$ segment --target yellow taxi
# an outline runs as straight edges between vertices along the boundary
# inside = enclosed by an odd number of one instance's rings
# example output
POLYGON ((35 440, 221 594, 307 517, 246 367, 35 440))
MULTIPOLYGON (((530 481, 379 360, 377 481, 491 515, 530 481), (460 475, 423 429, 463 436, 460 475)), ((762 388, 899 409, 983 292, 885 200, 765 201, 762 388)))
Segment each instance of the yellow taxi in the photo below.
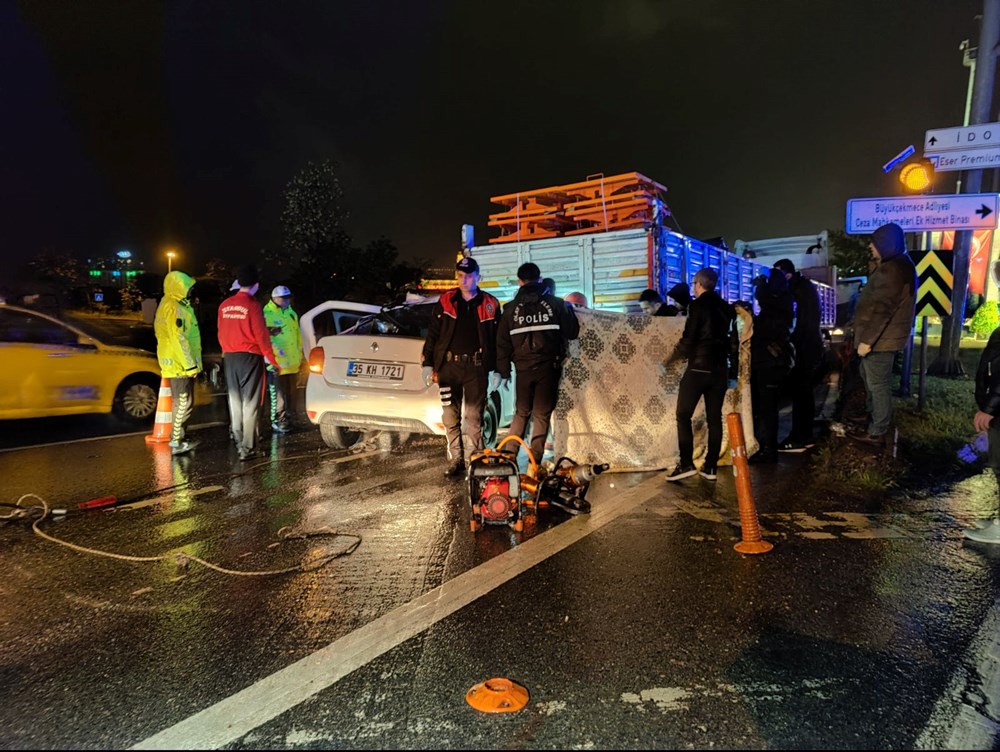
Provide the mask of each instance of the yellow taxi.
POLYGON ((111 413, 129 422, 146 422, 155 415, 161 374, 154 354, 136 348, 105 344, 75 325, 39 311, 10 305, 0 306, 0 419, 16 419, 92 413, 111 413))

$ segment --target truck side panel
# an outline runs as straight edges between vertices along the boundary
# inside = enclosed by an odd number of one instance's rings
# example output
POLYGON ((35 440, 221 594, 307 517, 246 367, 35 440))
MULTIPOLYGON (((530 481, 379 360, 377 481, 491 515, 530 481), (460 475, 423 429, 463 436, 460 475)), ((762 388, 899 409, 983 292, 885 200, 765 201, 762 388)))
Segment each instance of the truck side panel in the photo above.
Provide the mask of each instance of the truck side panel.
MULTIPOLYGON (((719 272, 719 294, 730 303, 739 300, 753 302, 753 278, 769 272, 769 267, 692 238, 665 229, 653 230, 634 229, 473 247, 469 252, 480 263, 482 286, 503 302, 511 300, 517 292, 517 268, 530 260, 539 266, 543 276, 554 279, 557 294, 561 297, 573 291, 584 292, 593 308, 634 313, 638 312, 638 296, 645 288, 652 287, 665 297, 668 290, 679 281, 690 285, 695 273, 705 266, 719 272)), ((823 327, 833 327, 836 317, 836 291, 830 286, 817 283, 820 294, 823 327)))

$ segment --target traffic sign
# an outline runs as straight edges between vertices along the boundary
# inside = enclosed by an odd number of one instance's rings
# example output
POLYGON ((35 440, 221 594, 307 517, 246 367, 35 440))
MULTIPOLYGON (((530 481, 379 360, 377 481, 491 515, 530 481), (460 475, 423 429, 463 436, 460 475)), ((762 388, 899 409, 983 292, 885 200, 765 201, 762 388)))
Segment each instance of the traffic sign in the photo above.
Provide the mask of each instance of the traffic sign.
POLYGON ((993 193, 975 194, 925 195, 849 199, 847 203, 846 233, 851 234, 869 234, 882 225, 895 222, 906 232, 917 232, 941 230, 996 229, 998 213, 1000 209, 1000 194, 993 193))
POLYGON ((994 147, 950 151, 930 154, 928 156, 937 172, 977 169, 986 169, 1000 167, 1000 142, 994 147))
POLYGON ((918 288, 915 309, 915 316, 949 316, 952 310, 951 295, 953 284, 952 264, 953 258, 953 251, 913 251, 911 255, 915 263, 918 279, 918 288))
POLYGON ((1000 123, 995 122, 968 126, 929 130, 925 132, 924 155, 952 150, 966 150, 978 148, 987 148, 1000 145, 1000 123))

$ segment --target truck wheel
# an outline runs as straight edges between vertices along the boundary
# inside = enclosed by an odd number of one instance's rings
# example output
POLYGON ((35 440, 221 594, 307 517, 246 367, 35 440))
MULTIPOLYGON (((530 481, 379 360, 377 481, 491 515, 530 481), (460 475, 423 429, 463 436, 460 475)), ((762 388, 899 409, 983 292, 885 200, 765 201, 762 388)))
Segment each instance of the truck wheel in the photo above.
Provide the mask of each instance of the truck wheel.
POLYGON ((360 441, 362 435, 360 431, 354 431, 341 426, 336 425, 326 422, 321 422, 319 425, 321 437, 326 445, 333 449, 346 449, 351 447, 360 441))
POLYGON ((150 377, 138 376, 131 376, 123 381, 116 391, 112 409, 115 416, 122 420, 135 423, 146 422, 154 416, 158 400, 159 382, 150 377))

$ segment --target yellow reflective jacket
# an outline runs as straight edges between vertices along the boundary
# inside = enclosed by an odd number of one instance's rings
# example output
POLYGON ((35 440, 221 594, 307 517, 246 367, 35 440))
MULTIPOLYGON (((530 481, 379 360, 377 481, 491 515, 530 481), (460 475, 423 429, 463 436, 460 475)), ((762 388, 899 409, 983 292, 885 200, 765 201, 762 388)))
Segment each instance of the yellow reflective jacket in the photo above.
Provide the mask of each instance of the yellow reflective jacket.
POLYGON ((265 323, 268 330, 280 373, 281 375, 298 373, 303 357, 301 336, 297 314, 290 307, 282 308, 276 304, 274 300, 270 300, 263 308, 265 323))
POLYGON ((196 280, 181 271, 172 271, 164 278, 164 296, 158 306, 154 321, 154 330, 157 341, 157 355, 162 376, 167 378, 183 376, 194 376, 202 370, 201 340, 199 327, 193 310, 187 297, 196 280))

